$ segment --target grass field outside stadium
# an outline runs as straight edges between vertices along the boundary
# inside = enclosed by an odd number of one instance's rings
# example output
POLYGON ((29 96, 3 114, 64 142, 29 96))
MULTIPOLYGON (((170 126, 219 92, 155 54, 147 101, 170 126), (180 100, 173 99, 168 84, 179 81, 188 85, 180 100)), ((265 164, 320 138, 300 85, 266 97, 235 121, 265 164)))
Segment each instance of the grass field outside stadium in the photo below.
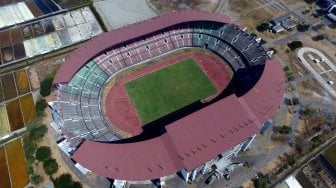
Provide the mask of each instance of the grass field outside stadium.
POLYGON ((326 158, 335 166, 336 166, 336 144, 334 144, 324 152, 326 158))
POLYGON ((189 58, 171 65, 149 74, 145 75, 134 80, 132 80, 125 84, 125 88, 141 120, 144 125, 160 118, 186 106, 192 103, 209 97, 215 94, 218 91, 201 68, 193 59, 189 58))

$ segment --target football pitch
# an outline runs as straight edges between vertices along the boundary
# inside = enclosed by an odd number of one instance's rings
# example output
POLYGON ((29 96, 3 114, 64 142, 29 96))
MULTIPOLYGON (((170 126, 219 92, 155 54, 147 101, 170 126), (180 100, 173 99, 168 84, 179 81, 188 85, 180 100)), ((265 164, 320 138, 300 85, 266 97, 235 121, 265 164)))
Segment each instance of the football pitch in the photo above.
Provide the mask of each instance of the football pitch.
POLYGON ((151 73, 130 81, 125 84, 126 90, 143 124, 144 125, 160 118, 199 100, 207 98, 215 94, 217 90, 207 76, 193 59, 189 58, 151 73))

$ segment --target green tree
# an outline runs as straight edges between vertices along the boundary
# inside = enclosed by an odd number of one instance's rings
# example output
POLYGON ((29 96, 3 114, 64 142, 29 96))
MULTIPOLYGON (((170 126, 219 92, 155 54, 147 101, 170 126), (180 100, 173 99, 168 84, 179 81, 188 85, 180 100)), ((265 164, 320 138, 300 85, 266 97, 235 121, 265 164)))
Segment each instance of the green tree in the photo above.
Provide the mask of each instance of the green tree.
POLYGON ((55 159, 51 158, 47 160, 46 159, 43 163, 43 166, 45 173, 49 175, 50 176, 54 174, 58 171, 58 165, 55 159))
POLYGON ((36 151, 36 159, 39 161, 45 161, 49 159, 50 159, 51 155, 51 151, 49 147, 47 146, 43 146, 39 147, 36 151))
POLYGON ((294 105, 298 105, 300 103, 300 99, 296 97, 292 98, 292 104, 294 105))
POLYGON ((311 38, 313 39, 311 40, 318 41, 326 39, 326 36, 322 34, 318 35, 315 36, 311 38))
POLYGON ((288 46, 291 50, 292 51, 296 50, 297 48, 301 48, 303 45, 301 41, 294 41, 292 42, 287 44, 288 46))
POLYGON ((41 96, 46 97, 46 96, 50 95, 51 91, 51 90, 53 79, 54 78, 49 76, 41 82, 40 91, 41 96))
POLYGON ((267 23, 263 23, 261 24, 256 27, 257 31, 262 32, 264 32, 270 29, 270 25, 267 23))
POLYGON ((74 182, 71 175, 67 173, 65 174, 63 174, 58 177, 54 180, 54 184, 55 188, 80 188, 82 187, 81 183, 77 182, 74 182))
POLYGON ((288 161, 288 165, 293 166, 296 162, 296 160, 294 156, 289 156, 287 160, 288 161))
POLYGON ((311 25, 305 24, 298 24, 297 26, 297 30, 300 32, 305 32, 309 30, 310 26, 311 25))
POLYGON ((29 139, 33 140, 34 141, 38 141, 42 138, 43 138, 46 132, 47 132, 47 128, 46 125, 42 124, 37 126, 36 126, 32 128, 29 132, 29 139))
POLYGON ((36 174, 32 174, 30 177, 31 183, 33 183, 35 185, 39 184, 41 181, 41 176, 36 174))
POLYGON ((47 103, 45 99, 43 99, 39 100, 36 104, 36 108, 35 106, 37 117, 41 117, 44 113, 45 108, 47 107, 47 103))
POLYGON ((283 126, 279 128, 279 133, 282 134, 289 134, 291 131, 291 127, 289 127, 285 125, 283 125, 283 126))

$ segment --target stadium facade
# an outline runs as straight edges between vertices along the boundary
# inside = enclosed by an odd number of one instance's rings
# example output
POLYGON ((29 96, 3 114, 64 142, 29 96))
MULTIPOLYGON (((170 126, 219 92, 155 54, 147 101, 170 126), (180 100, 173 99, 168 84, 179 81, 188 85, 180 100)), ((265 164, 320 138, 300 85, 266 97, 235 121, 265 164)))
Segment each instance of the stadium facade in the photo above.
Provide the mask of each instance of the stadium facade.
POLYGON ((240 151, 246 149, 253 140, 263 123, 267 121, 274 116, 282 101, 285 88, 285 75, 279 62, 269 57, 263 47, 257 42, 256 38, 235 25, 230 18, 216 13, 189 10, 180 12, 171 12, 151 19, 102 34, 84 44, 68 57, 58 72, 54 80, 54 85, 57 90, 57 96, 53 104, 54 118, 62 133, 73 147, 78 147, 72 158, 75 161, 96 174, 121 182, 135 182, 162 181, 176 174, 181 174, 185 181, 194 180, 198 173, 204 174, 216 167, 222 172, 231 165, 230 159, 240 151), (101 108, 101 97, 105 84, 117 74, 161 55, 183 48, 201 48, 209 51, 224 59, 230 66, 234 73, 233 77, 228 87, 214 100, 208 105, 170 123, 161 127, 157 134, 140 135, 127 139, 122 139, 113 131, 105 120, 101 108))

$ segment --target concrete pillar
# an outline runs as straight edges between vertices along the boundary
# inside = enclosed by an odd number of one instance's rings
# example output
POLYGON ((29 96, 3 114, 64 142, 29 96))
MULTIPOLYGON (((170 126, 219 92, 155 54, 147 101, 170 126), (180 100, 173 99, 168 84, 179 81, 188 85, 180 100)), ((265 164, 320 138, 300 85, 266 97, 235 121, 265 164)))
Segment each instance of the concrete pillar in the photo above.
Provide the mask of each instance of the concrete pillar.
POLYGON ((197 169, 193 170, 192 169, 191 176, 191 181, 194 181, 197 174, 197 169))
POLYGON ((185 181, 185 182, 189 182, 188 181, 190 175, 190 172, 187 172, 184 168, 183 170, 182 168, 181 173, 185 181))
POLYGON ((247 150, 251 144, 254 140, 256 136, 256 133, 249 141, 245 148, 243 148, 243 151, 247 150))

